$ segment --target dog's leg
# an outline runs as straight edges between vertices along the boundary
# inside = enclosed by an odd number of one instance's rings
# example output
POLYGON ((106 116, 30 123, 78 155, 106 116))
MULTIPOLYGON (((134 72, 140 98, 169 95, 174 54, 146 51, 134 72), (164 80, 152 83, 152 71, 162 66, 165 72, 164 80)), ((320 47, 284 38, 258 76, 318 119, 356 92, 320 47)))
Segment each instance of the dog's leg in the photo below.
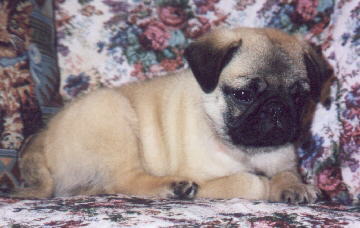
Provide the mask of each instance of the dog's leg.
POLYGON ((122 193, 130 195, 145 196, 180 199, 193 199, 196 195, 198 190, 198 186, 196 183, 183 178, 167 176, 161 177, 150 175, 143 171, 131 171, 131 173, 126 179, 124 175, 121 182, 113 185, 112 185, 110 189, 106 189, 108 193, 122 193))
POLYGON ((11 193, 11 197, 30 198, 50 198, 53 194, 54 184, 49 170, 47 167, 46 160, 43 153, 43 147, 42 138, 41 134, 36 136, 30 143, 23 156, 20 161, 21 175, 24 180, 31 187, 20 188, 16 189, 11 193))
POLYGON ((269 200, 277 202, 298 203, 313 203, 316 199, 319 192, 314 186, 302 183, 302 182, 298 174, 294 171, 285 171, 279 173, 272 177, 270 183, 271 187, 269 200))
POLYGON ((266 177, 244 172, 245 173, 238 173, 234 175, 223 177, 217 178, 201 184, 199 188, 198 196, 208 198, 231 198, 238 197, 246 199, 259 200, 267 200, 269 195, 270 187, 270 183, 268 178, 266 177))

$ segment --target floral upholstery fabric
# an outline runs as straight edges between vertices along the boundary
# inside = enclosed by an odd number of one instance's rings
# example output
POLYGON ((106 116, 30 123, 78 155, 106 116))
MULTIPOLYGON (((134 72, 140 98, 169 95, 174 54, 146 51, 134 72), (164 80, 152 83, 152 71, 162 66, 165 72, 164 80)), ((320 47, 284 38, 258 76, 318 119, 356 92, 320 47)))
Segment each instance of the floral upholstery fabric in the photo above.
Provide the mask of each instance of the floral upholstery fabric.
POLYGON ((303 140, 303 145, 298 149, 299 161, 299 168, 305 180, 318 186, 329 199, 343 203, 360 202, 360 129, 359 125, 360 113, 360 81, 359 76, 360 56, 360 5, 359 1, 343 0, 336 1, 328 0, 272 0, 260 1, 250 0, 246 1, 224 0, 200 0, 116 1, 112 0, 96 1, 80 1, 58 0, 56 18, 58 33, 58 49, 62 83, 61 93, 66 99, 70 99, 82 92, 88 91, 101 85, 110 86, 117 86, 126 82, 154 77, 168 72, 182 69, 188 67, 182 56, 184 49, 189 42, 217 26, 227 26, 274 27, 292 33, 300 33, 307 39, 319 46, 333 69, 336 79, 330 88, 331 96, 326 105, 318 105, 311 129, 311 135, 303 140))
POLYGON ((200 199, 192 201, 187 201, 130 197, 119 195, 106 195, 108 196, 59 198, 48 200, 21 200, 0 198, 0 227, 107 227, 259 227, 263 228, 270 227, 360 227, 360 207, 323 203, 319 203, 315 205, 297 206, 291 206, 284 204, 272 204, 261 202, 251 202, 239 199, 223 200, 214 200, 200 199))
MULTIPOLYGON (((181 54, 189 42, 217 26, 230 26, 275 27, 291 33, 300 33, 319 46, 333 68, 337 80, 331 86, 330 100, 318 105, 311 129, 311 134, 298 149, 299 168, 305 180, 318 186, 324 192, 324 197, 333 200, 309 205, 289 205, 276 203, 252 202, 240 199, 222 200, 197 199, 193 201, 183 201, 164 199, 139 198, 121 195, 83 196, 37 200, 27 200, 0 198, 0 227, 7 227, 156 227, 330 227, 360 227, 359 195, 360 191, 359 142, 360 95, 359 60, 360 3, 355 0, 246 0, 242 1, 230 0, 127 0, 56 0, 57 49, 61 75, 61 95, 68 100, 100 86, 118 86, 124 83, 158 76, 170 71, 180 70, 188 66, 181 54), (356 205, 343 205, 352 203, 356 205)), ((30 61, 37 62, 39 56, 34 48, 31 55, 30 61)), ((41 72, 41 68, 38 64, 33 72, 41 72)), ((54 88, 55 84, 43 83, 51 86, 46 88, 54 88)))
POLYGON ((23 0, 5 0, 0 2, 0 190, 8 190, 20 184, 19 173, 17 166, 17 162, 18 152, 26 138, 37 130, 41 125, 44 112, 50 106, 55 104, 53 99, 58 92, 59 82, 59 76, 56 63, 56 57, 54 41, 55 37, 54 27, 52 21, 53 17, 50 2, 23 0), (46 15, 48 11, 52 15, 46 15))

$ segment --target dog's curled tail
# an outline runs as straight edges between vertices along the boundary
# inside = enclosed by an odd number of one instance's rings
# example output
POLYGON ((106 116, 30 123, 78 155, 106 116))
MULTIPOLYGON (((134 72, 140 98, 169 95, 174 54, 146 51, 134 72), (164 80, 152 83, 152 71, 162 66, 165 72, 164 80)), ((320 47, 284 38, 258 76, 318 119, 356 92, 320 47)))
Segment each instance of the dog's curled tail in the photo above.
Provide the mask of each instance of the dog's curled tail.
POLYGON ((16 188, 10 195, 11 197, 28 198, 47 198, 52 197, 54 188, 54 182, 49 169, 47 163, 44 152, 44 134, 40 133, 33 136, 27 144, 25 148, 22 152, 22 157, 20 158, 19 165, 21 173, 21 176, 24 181, 26 186, 23 188, 16 188))

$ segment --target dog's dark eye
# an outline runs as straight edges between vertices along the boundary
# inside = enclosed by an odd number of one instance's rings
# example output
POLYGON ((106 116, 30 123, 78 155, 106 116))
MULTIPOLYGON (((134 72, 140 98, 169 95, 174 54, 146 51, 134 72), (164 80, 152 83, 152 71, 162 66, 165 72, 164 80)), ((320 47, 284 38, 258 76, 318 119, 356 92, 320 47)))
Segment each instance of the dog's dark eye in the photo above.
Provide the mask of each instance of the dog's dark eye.
POLYGON ((294 103, 298 106, 300 106, 304 104, 308 98, 309 94, 309 91, 305 88, 309 87, 308 83, 305 81, 298 81, 298 82, 294 84, 291 88, 290 92, 292 97, 293 97, 294 103))
POLYGON ((254 95, 252 91, 248 90, 236 90, 232 92, 232 96, 238 101, 242 102, 243 103, 249 103, 253 101, 254 97, 254 95))
POLYGON ((295 104, 299 106, 300 104, 301 106, 304 100, 303 97, 299 96, 301 95, 296 95, 294 98, 294 100, 295 104))
POLYGON ((294 96, 293 94, 293 99, 295 104, 300 107, 301 106, 305 104, 309 98, 310 94, 308 93, 310 92, 304 91, 303 92, 295 94, 294 96))

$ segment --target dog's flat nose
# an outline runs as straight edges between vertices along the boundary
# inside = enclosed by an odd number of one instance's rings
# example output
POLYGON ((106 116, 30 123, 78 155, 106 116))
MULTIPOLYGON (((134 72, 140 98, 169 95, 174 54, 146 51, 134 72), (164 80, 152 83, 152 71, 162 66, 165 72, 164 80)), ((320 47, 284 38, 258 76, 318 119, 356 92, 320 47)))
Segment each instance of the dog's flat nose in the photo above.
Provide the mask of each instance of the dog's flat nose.
POLYGON ((270 101, 266 102, 261 111, 268 116, 277 117, 278 117, 286 112, 286 106, 283 102, 275 100, 270 101))
POLYGON ((266 110, 269 115, 272 116, 273 120, 275 120, 279 118, 282 114, 284 114, 285 109, 285 105, 281 102, 276 101, 272 101, 266 105, 266 110))
POLYGON ((266 120, 266 121, 268 125, 273 127, 280 128, 280 129, 284 128, 283 123, 283 117, 288 114, 286 114, 286 110, 287 110, 286 106, 283 102, 277 100, 273 100, 266 102, 263 106, 261 113, 262 119, 266 120))

